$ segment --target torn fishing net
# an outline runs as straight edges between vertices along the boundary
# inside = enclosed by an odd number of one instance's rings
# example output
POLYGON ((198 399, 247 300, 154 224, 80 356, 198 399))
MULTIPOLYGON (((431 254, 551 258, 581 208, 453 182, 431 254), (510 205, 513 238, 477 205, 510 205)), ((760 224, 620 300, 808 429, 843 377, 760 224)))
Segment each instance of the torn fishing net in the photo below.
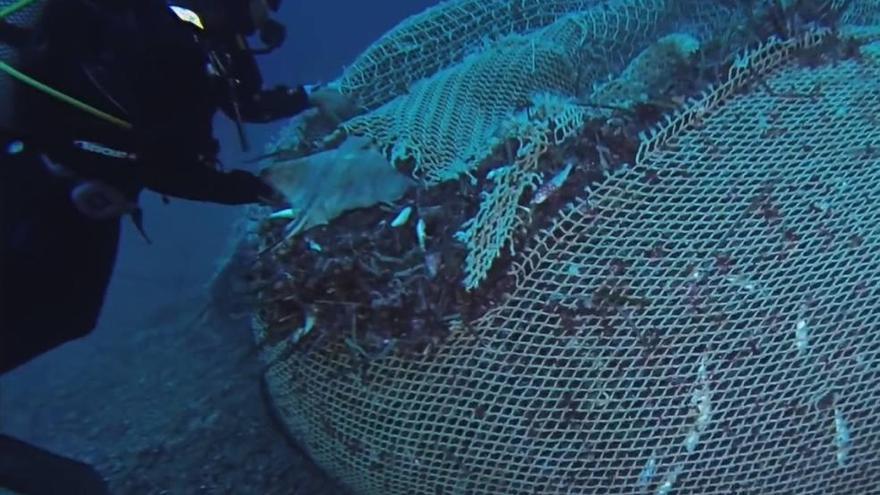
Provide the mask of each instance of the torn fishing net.
MULTIPOLYGON (((242 250, 257 264, 247 266, 257 287, 254 327, 272 403, 292 435, 326 471, 360 494, 698 493, 703 494, 870 493, 880 482, 878 411, 880 351, 878 238, 880 182, 880 67, 876 53, 875 2, 851 2, 828 30, 774 1, 763 11, 768 39, 754 40, 753 13, 704 1, 682 11, 680 2, 595 1, 495 40, 460 60, 444 61, 408 94, 399 94, 343 125, 340 133, 369 138, 355 124, 372 120, 385 129, 402 126, 393 116, 428 127, 444 111, 413 111, 431 93, 438 103, 476 117, 472 96, 493 93, 463 83, 482 84, 485 67, 516 76, 514 53, 535 55, 518 79, 538 87, 501 94, 485 113, 486 139, 462 160, 440 161, 433 180, 430 166, 373 141, 392 166, 415 184, 373 208, 355 208, 284 241, 286 220, 259 217, 242 250), (602 58, 569 88, 527 68, 568 74, 586 39, 602 58), (571 47, 541 47, 549 32, 571 32, 571 47)), ((440 153, 459 135, 436 126, 436 140, 418 145, 421 154, 440 153)), ((402 25, 459 13, 452 1, 402 25)))

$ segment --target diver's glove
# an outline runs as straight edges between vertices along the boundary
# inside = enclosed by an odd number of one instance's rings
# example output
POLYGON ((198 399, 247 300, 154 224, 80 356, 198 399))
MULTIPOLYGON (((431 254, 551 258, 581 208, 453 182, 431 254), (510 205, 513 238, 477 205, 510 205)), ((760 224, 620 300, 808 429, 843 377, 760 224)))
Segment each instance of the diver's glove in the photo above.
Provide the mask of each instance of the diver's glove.
POLYGON ((309 97, 304 87, 291 88, 284 86, 276 86, 275 88, 264 90, 254 94, 242 110, 246 120, 256 122, 269 122, 295 115, 309 107, 309 97))
POLYGON ((321 119, 327 121, 334 126, 356 115, 357 107, 351 98, 328 86, 305 85, 294 88, 279 86, 253 94, 241 110, 245 120, 253 122, 269 122, 293 116, 310 107, 316 108, 321 119))
POLYGON ((251 203, 259 203, 270 206, 279 207, 286 205, 286 199, 280 192, 271 185, 253 173, 243 170, 231 170, 226 174, 238 182, 244 197, 252 198, 251 203))

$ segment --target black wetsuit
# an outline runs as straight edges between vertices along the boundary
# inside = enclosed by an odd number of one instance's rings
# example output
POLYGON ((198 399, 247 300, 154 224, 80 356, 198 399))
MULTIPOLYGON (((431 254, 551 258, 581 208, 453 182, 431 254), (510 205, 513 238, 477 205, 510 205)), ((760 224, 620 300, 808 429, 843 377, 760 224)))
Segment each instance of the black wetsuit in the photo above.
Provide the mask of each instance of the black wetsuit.
POLYGON ((213 165, 219 148, 212 134, 212 118, 219 107, 231 112, 234 92, 243 120, 268 121, 299 112, 309 105, 302 87, 284 94, 276 108, 257 105, 270 100, 258 97, 262 83, 253 58, 243 51, 222 59, 234 69, 239 85, 230 88, 226 79, 209 75, 205 45, 196 39, 194 28, 176 18, 162 0, 108 1, 99 6, 87 0, 49 0, 36 38, 23 51, 22 71, 40 81, 131 123, 133 130, 120 128, 19 83, 14 104, 14 129, 5 133, 3 143, 18 137, 26 144, 23 152, 12 156, 0 148, 2 256, 0 315, 0 374, 62 343, 89 333, 95 326, 115 259, 120 226, 119 219, 97 221, 86 217, 74 207, 69 196, 75 180, 51 174, 43 162, 47 160, 65 166, 80 178, 97 178, 135 199, 143 187, 175 197, 229 204, 252 203, 273 191, 250 172, 221 172, 213 165), (78 139, 137 154, 137 161, 108 157, 70 146, 78 139))
MULTIPOLYGON (((0 371, 0 375, 61 344, 89 333, 95 327, 115 261, 121 219, 95 220, 84 215, 71 200, 71 190, 79 181, 96 179, 112 186, 134 202, 143 188, 171 196, 227 204, 252 203, 274 192, 254 175, 243 171, 221 172, 214 166, 219 145, 212 135, 212 119, 218 108, 250 121, 270 121, 302 111, 310 105, 303 88, 265 91, 252 55, 235 47, 238 38, 215 38, 212 43, 226 69, 233 72, 237 84, 230 86, 228 79, 210 75, 208 51, 193 27, 179 20, 161 0, 49 0, 36 32, 5 28, 6 42, 21 42, 19 68, 31 77, 132 124, 130 131, 107 122, 23 84, 16 84, 12 127, 0 129, 0 371), (137 159, 113 158, 72 146, 78 139, 133 154, 137 159), (47 164, 61 164, 72 176, 51 172, 47 164), (23 151, 8 145, 23 141, 23 151)), ((0 485, 27 493, 103 493, 106 485, 90 467, 0 435, 0 485)))

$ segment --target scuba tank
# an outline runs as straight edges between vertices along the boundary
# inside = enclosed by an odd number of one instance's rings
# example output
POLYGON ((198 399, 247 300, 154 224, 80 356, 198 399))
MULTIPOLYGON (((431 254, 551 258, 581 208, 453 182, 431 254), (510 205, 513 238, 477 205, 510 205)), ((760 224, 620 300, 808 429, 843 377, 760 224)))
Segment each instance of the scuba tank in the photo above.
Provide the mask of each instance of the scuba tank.
MULTIPOLYGON (((16 31, 22 29, 29 29, 34 27, 40 18, 44 3, 39 1, 5 0, 0 0, 0 62, 10 67, 15 67, 19 60, 16 44, 16 31)), ((0 126, 10 127, 11 121, 14 82, 11 75, 5 71, 0 71, 0 126)))
MULTIPOLYGON (((29 139, 28 145, 17 139, 13 119, 13 107, 16 84, 26 84, 42 92, 48 97, 57 99, 94 116, 124 129, 131 129, 131 124, 53 88, 19 71, 16 67, 20 61, 20 50, 28 41, 28 32, 35 28, 42 18, 44 2, 37 0, 0 0, 0 136, 14 138, 0 140, 0 153, 14 155, 21 153, 39 140, 29 139)), ((75 208, 88 218, 99 221, 129 215, 145 239, 150 242, 143 229, 142 212, 136 203, 131 201, 118 189, 102 182, 77 177, 64 166, 53 162, 42 152, 39 159, 51 175, 72 180, 70 199, 75 208)), ((75 141, 68 144, 79 150, 122 160, 132 160, 136 158, 133 154, 118 151, 100 144, 86 141, 75 141)))

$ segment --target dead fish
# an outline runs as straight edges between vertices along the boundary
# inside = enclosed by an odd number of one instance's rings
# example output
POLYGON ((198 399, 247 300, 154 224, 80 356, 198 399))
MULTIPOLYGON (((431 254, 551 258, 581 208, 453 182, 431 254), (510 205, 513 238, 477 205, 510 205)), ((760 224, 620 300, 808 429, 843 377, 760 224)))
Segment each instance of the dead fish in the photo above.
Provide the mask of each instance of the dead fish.
POLYGON ((552 178, 542 184, 537 190, 532 198, 531 203, 533 206, 544 202, 558 190, 567 180, 573 167, 573 162, 568 162, 564 168, 552 178))

